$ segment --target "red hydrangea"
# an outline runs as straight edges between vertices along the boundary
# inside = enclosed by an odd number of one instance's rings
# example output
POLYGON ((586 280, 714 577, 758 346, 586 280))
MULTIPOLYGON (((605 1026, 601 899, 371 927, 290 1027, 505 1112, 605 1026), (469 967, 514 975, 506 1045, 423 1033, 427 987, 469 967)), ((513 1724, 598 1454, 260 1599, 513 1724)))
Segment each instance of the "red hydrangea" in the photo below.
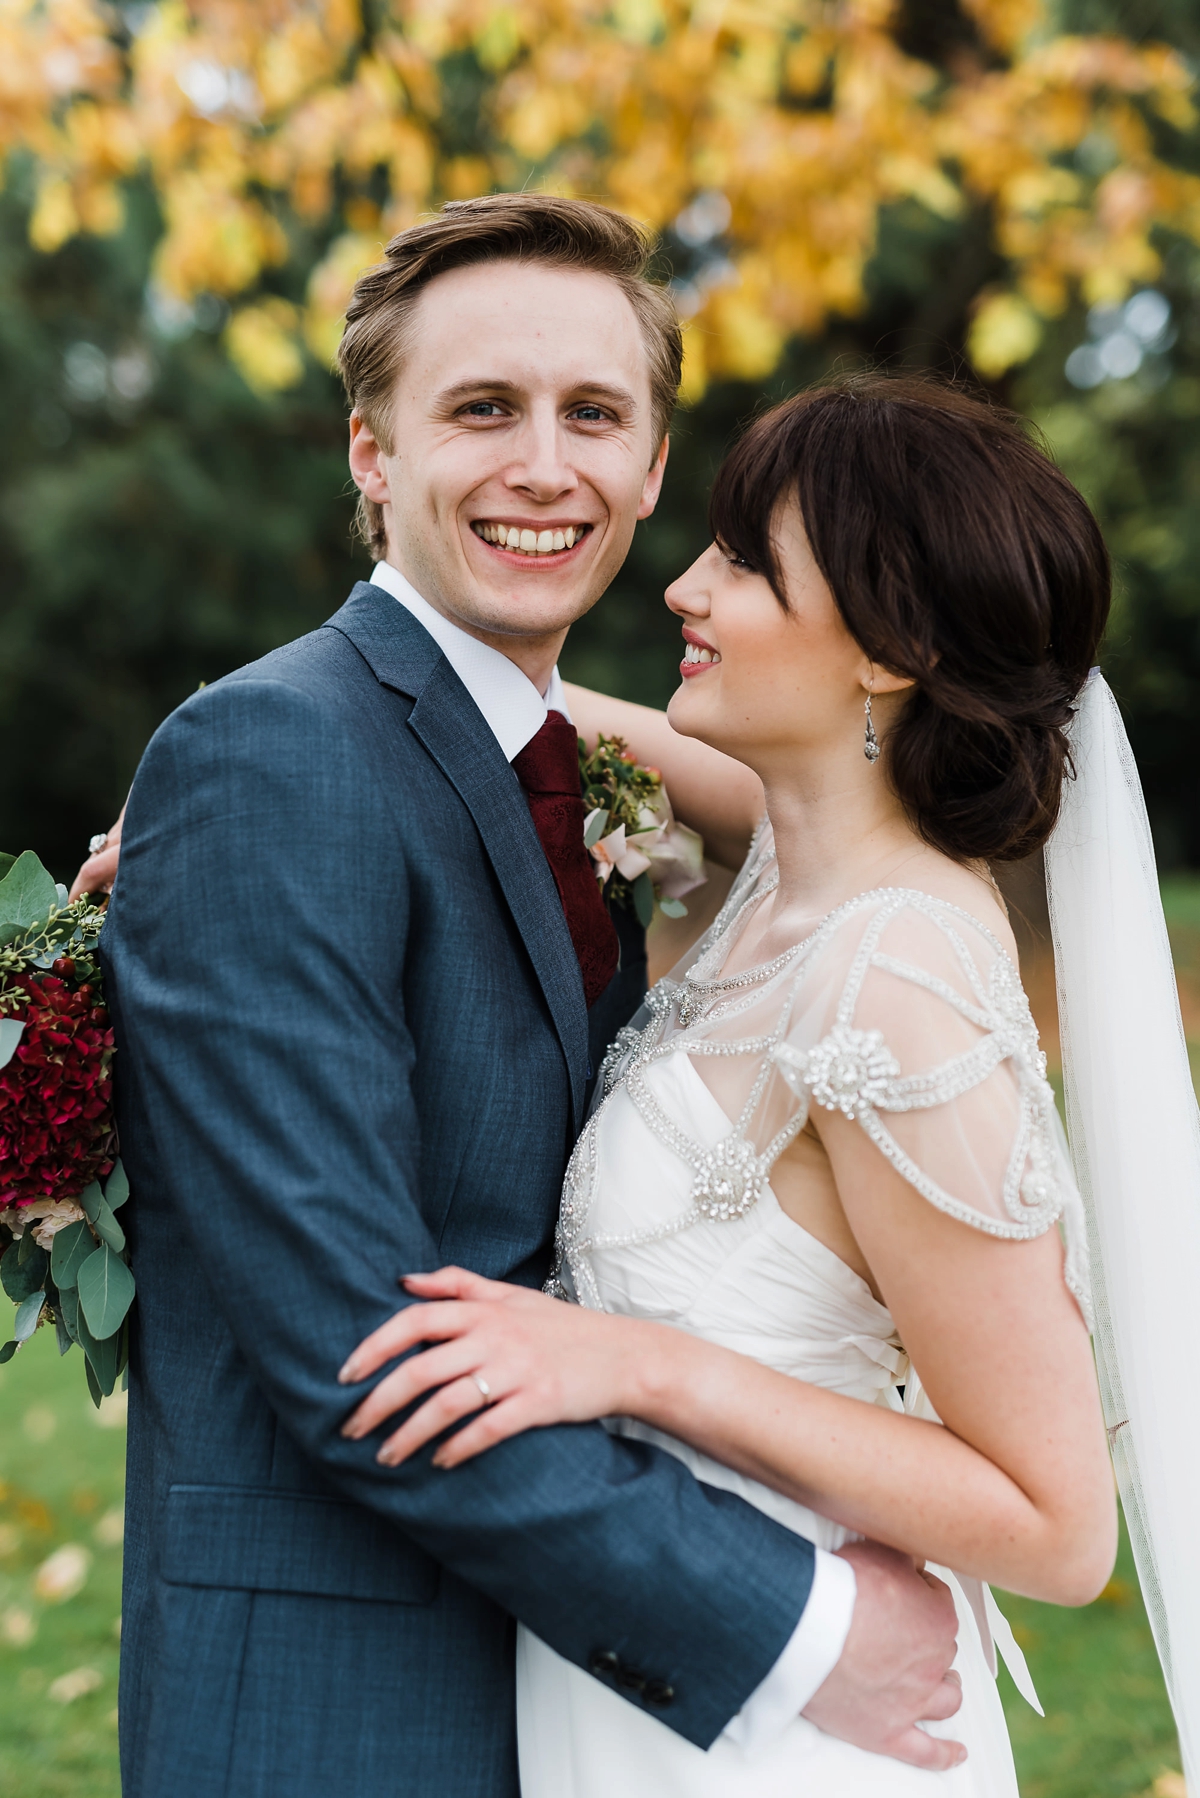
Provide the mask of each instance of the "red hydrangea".
POLYGON ((56 975, 21 980, 29 1000, 20 1010, 6 1013, 26 1025, 17 1050, 0 1074, 0 1207, 27 1205, 43 1199, 77 1197, 93 1180, 110 1173, 116 1156, 110 1068, 114 1044, 107 1013, 89 984, 72 987, 73 964, 66 958, 55 964, 56 975))

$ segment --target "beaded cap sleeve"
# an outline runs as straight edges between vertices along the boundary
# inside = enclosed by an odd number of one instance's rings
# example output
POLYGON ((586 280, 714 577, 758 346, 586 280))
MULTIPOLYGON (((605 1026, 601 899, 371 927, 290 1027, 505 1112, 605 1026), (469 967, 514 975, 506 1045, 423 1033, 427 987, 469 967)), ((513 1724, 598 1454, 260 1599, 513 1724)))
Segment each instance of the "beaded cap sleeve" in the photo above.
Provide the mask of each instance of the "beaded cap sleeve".
POLYGON ((597 1143, 608 1106, 632 1104, 649 1130, 692 1169, 687 1208, 647 1230, 645 1239, 746 1216, 762 1199, 775 1163, 816 1110, 839 1111, 858 1124, 897 1171, 930 1203, 974 1229, 1008 1240, 1033 1239, 1060 1223, 1066 1246, 1065 1279, 1086 1317, 1089 1309, 1084 1220, 1033 1019, 1016 968, 998 940, 967 911, 917 890, 884 887, 863 893, 829 914, 807 938, 771 961, 725 977, 722 971, 749 915, 778 882, 772 835, 765 820, 725 907, 689 958, 651 990, 643 1010, 605 1058, 603 1093, 568 1169, 559 1233, 557 1288, 588 1303, 588 1250, 602 1245, 589 1225, 597 1143), (729 1122, 728 1135, 706 1148, 660 1102, 649 1074, 654 1062, 685 1053, 729 1122))

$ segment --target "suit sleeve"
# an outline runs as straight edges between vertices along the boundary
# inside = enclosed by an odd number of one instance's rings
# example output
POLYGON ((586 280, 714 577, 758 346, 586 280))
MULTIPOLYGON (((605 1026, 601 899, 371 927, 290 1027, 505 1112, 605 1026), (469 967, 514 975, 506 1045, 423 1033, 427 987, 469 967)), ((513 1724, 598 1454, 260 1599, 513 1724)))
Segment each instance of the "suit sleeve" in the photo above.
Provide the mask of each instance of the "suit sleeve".
POLYGON ((141 767, 127 813, 121 871, 103 944, 120 1046, 154 1145, 155 1179, 184 1223, 186 1243, 279 1422, 335 1488, 385 1517, 447 1567, 514 1614, 566 1658, 582 1666, 606 1649, 674 1695, 653 1714, 701 1747, 710 1744, 774 1665, 802 1614, 812 1581, 813 1548, 735 1497, 701 1485, 672 1456, 585 1425, 532 1431, 447 1474, 431 1467, 428 1452, 397 1470, 376 1464, 377 1438, 351 1443, 338 1433, 353 1401, 335 1377, 350 1348, 398 1308, 397 1272, 439 1264, 417 1202, 419 1128, 410 1084, 415 1051, 401 1003, 408 898, 401 881, 381 878, 380 832, 396 828, 376 779, 335 714, 283 681, 227 681, 189 700, 158 732, 141 767))

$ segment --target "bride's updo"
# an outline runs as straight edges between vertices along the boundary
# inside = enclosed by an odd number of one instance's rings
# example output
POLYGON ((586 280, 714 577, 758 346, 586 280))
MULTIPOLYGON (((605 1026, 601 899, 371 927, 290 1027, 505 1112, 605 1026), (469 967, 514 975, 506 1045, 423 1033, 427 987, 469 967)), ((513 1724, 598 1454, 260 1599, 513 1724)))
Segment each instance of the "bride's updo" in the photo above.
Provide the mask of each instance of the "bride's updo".
POLYGON ((1036 443, 1027 422, 961 390, 922 377, 870 374, 802 393, 758 418, 732 450, 716 478, 709 511, 714 538, 768 578, 786 610, 784 578, 771 536, 779 505, 798 501, 812 552, 851 634, 873 662, 917 683, 889 733, 883 766, 921 837, 955 859, 1015 860, 1040 848, 1056 822, 1069 755, 1064 730, 1097 651, 1110 606, 1111 569, 1099 527, 1084 499, 1036 443))

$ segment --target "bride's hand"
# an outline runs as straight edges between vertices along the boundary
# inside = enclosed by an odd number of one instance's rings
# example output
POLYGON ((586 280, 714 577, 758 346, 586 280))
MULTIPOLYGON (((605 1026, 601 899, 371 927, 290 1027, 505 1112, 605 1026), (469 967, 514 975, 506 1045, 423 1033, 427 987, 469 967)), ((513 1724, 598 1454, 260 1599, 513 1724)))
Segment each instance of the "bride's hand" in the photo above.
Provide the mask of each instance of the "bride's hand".
POLYGON ((121 835, 125 811, 124 805, 117 820, 105 835, 104 846, 85 860, 76 875, 69 894, 69 903, 86 894, 107 894, 111 892, 118 869, 121 835))
POLYGON ((433 1387, 439 1389, 384 1442, 377 1459, 396 1466, 433 1438, 475 1413, 474 1421, 439 1446, 432 1462, 443 1469, 455 1466, 506 1438, 531 1427, 590 1420, 623 1412, 627 1407, 646 1348, 645 1336, 654 1326, 569 1305, 527 1288, 489 1280, 450 1266, 431 1274, 406 1277, 404 1288, 426 1302, 405 1307, 360 1344, 339 1373, 342 1383, 358 1383, 389 1361, 423 1343, 438 1345, 411 1356, 384 1378, 350 1416, 341 1433, 359 1439, 433 1387))

